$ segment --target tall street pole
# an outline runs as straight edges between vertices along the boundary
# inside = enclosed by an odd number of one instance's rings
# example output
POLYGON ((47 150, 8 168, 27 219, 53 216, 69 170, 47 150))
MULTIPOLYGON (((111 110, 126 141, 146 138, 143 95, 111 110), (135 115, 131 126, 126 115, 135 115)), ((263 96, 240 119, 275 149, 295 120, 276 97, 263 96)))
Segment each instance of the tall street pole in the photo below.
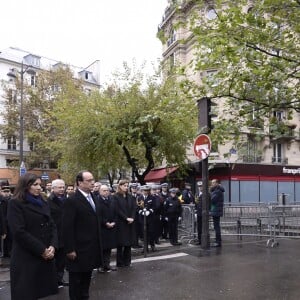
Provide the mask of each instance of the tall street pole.
MULTIPOLYGON (((202 249, 209 249, 210 247, 209 221, 209 202, 210 200, 208 187, 209 183, 208 164, 208 157, 207 157, 200 162, 199 163, 199 168, 201 163, 202 175, 202 188, 203 186, 202 195, 202 225, 201 244, 202 249)), ((198 111, 198 122, 199 132, 205 134, 209 133, 210 129, 209 127, 210 123, 209 108, 210 99, 206 98, 202 98, 197 101, 198 111)))
POLYGON ((21 88, 20 107, 20 127, 19 138, 20 148, 19 157, 20 169, 24 164, 24 152, 23 148, 24 138, 24 121, 23 102, 23 98, 24 80, 24 69, 23 62, 22 60, 21 69, 21 88))

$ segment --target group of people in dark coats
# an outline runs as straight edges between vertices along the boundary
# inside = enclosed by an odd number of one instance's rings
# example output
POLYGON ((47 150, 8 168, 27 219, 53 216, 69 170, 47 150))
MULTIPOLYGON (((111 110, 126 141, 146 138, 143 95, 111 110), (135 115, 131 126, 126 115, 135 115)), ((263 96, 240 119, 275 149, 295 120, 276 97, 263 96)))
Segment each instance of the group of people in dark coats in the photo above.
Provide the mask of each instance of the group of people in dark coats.
POLYGON ((12 300, 24 299, 33 300, 57 293, 59 285, 69 286, 69 296, 70 300, 88 299, 92 270, 97 269, 111 270, 110 261, 111 249, 117 248, 117 267, 129 267, 131 263, 131 248, 135 241, 135 229, 134 225, 136 208, 136 202, 133 196, 128 193, 129 180, 120 180, 115 196, 109 196, 109 189, 106 185, 102 185, 98 195, 93 195, 94 177, 89 171, 80 171, 76 177, 76 190, 68 195, 65 194, 65 184, 63 180, 57 179, 52 182, 52 189, 47 200, 42 195, 42 183, 40 177, 31 173, 21 176, 15 190, 14 196, 8 204, 8 224, 12 232, 13 242, 11 261, 11 296, 12 300), (63 280, 65 267, 69 274, 69 283, 63 280))

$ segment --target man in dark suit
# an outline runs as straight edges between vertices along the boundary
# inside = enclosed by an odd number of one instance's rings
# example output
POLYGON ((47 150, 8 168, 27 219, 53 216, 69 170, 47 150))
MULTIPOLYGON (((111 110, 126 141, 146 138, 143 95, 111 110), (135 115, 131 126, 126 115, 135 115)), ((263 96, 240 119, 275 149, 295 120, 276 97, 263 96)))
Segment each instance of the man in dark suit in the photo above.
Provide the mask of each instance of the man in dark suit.
POLYGON ((62 227, 63 207, 64 202, 66 198, 65 195, 65 182, 61 179, 56 179, 52 181, 52 191, 49 197, 48 196, 48 201, 52 218, 55 224, 56 224, 58 240, 58 247, 55 252, 55 258, 57 274, 58 288, 70 285, 63 279, 66 259, 65 255, 63 237, 62 227))
POLYGON ((99 268, 102 263, 101 227, 99 205, 98 201, 94 199, 92 193, 94 182, 93 175, 88 171, 80 171, 76 177, 77 189, 73 196, 67 198, 64 204, 63 225, 64 246, 67 257, 67 269, 69 272, 69 296, 71 300, 89 299, 89 288, 93 269, 99 268))

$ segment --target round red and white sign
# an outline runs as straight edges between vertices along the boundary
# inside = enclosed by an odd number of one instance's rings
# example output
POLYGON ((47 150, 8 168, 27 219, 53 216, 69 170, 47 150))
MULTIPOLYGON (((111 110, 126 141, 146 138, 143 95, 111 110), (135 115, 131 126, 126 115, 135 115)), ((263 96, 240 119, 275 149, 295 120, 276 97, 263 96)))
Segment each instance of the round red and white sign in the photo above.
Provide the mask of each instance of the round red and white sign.
POLYGON ((194 144, 194 152, 197 157, 201 160, 205 159, 209 156, 211 149, 211 141, 209 136, 205 134, 201 134, 195 139, 194 144))

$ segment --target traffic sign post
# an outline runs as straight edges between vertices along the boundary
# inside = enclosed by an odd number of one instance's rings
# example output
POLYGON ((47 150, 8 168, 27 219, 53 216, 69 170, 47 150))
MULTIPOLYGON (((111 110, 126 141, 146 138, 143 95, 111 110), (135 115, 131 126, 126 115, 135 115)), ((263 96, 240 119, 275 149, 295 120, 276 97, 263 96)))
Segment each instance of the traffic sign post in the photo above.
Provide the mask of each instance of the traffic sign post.
POLYGON ((210 153, 211 149, 211 140, 209 136, 205 134, 201 134, 195 139, 194 146, 194 152, 201 162, 202 170, 202 181, 203 185, 202 196, 202 240, 200 241, 203 249, 207 249, 210 247, 209 224, 209 202, 208 179, 208 157, 210 153))
POLYGON ((22 176, 26 173, 26 169, 25 164, 22 160, 20 167, 20 176, 22 176))
POLYGON ((44 173, 41 175, 41 179, 45 181, 49 180, 49 175, 47 173, 44 173))

